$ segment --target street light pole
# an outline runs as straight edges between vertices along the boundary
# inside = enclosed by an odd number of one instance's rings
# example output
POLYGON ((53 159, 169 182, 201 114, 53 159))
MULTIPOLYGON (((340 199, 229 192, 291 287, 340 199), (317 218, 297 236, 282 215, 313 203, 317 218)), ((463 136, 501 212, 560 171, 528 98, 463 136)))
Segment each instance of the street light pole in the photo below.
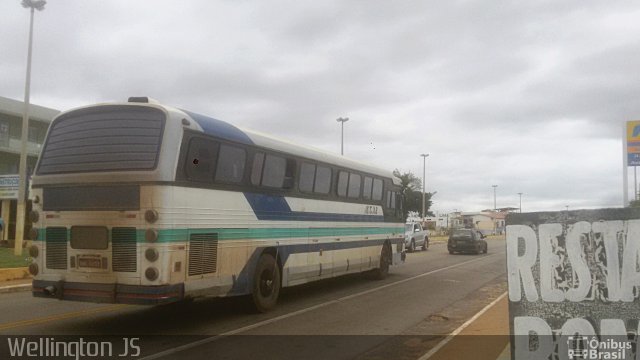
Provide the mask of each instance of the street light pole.
POLYGON ((519 202, 520 206, 519 204, 519 213, 522 213, 522 197, 523 193, 521 192, 518 193, 520 199, 519 202))
POLYGON ((496 198, 496 189, 498 185, 492 185, 494 192, 493 190, 494 194, 494 212, 497 211, 496 198))
POLYGON ((336 121, 341 123, 341 155, 345 154, 344 153, 344 123, 349 120, 349 117, 345 118, 339 117, 341 118, 336 119, 336 121))
POLYGON ((24 108, 22 116, 22 133, 20 136, 20 166, 18 170, 18 204, 16 214, 16 230, 15 243, 13 251, 15 255, 22 255, 22 241, 24 238, 24 229, 26 205, 27 175, 27 141, 29 130, 29 101, 31 78, 31 50, 33 42, 33 14, 37 11, 43 10, 44 6, 47 2, 43 0, 22 0, 22 7, 32 10, 29 22, 29 46, 27 52, 27 77, 25 81, 24 94, 24 108))
POLYGON ((23 116, 21 138, 21 146, 19 168, 19 186, 17 204, 16 225, 14 255, 22 255, 22 246, 24 234, 26 203, 26 186, 27 176, 26 172, 27 162, 27 142, 28 136, 30 88, 31 70, 32 46, 34 15, 35 10, 43 10, 46 3, 44 0, 23 0, 21 3, 23 7, 30 9, 30 22, 27 65, 23 116))
POLYGON ((422 205, 422 212, 423 222, 426 215, 425 201, 426 181, 426 158, 430 155, 428 154, 420 154, 421 157, 423 157, 423 178, 422 205))

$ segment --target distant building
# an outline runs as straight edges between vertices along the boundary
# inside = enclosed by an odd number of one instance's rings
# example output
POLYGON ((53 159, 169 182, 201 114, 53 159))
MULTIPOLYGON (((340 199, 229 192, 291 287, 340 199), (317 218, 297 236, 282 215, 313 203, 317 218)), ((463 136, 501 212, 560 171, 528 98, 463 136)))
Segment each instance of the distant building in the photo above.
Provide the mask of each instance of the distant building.
POLYGON ((490 235, 488 234, 497 235, 504 234, 505 230, 505 219, 508 212, 497 212, 489 210, 484 210, 480 212, 474 212, 462 213, 460 214, 462 226, 461 227, 476 229, 485 235, 490 235))
POLYGON ((452 227, 451 222, 451 214, 438 214, 434 217, 429 217, 425 218, 423 223, 423 227, 429 230, 430 234, 445 235, 450 227, 452 227))
MULTIPOLYGON (((3 232, 1 236, 2 240, 13 239, 15 235, 15 231, 17 200, 17 187, 21 146, 22 120, 24 108, 24 102, 3 97, 0 97, 0 215, 3 219, 5 224, 3 232)), ((27 150, 27 175, 32 173, 36 163, 48 128, 52 120, 60 111, 31 104, 29 110, 29 124, 27 150)), ((30 228, 31 224, 27 223, 25 227, 30 228)), ((27 212, 31 206, 27 204, 27 212)))

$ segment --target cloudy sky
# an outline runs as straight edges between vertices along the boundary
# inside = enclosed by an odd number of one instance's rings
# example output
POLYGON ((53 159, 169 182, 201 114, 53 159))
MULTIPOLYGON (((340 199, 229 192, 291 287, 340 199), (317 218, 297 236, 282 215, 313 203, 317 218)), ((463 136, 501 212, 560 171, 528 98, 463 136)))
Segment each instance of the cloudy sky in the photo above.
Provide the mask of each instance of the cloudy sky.
MULTIPOLYGON (((622 122, 640 118, 640 4, 632 1, 396 1, 237 1, 145 1, 49 0, 44 11, 36 13, 31 102, 62 110, 97 102, 125 100, 129 96, 146 96, 250 128, 337 153, 340 149, 340 128, 335 118, 350 117, 345 126, 345 155, 391 170, 398 169, 422 176, 422 153, 427 153, 427 191, 435 192, 434 211, 477 211, 493 207, 493 184, 497 184, 497 207, 518 207, 518 192, 523 192, 523 212, 622 206, 622 122)), ((23 99, 29 13, 17 0, 0 1, 0 96, 23 99)))

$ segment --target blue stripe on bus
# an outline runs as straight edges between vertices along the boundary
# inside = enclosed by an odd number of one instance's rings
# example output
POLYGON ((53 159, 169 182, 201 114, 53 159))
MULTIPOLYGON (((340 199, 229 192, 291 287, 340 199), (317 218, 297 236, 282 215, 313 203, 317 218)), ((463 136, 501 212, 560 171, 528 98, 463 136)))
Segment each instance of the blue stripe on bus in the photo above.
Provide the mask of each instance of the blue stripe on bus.
POLYGON ((255 143, 241 130, 229 123, 206 116, 180 109, 187 114, 202 127, 203 130, 206 134, 216 136, 228 140, 238 142, 243 144, 252 145, 255 143))
POLYGON ((245 196, 256 216, 260 220, 300 221, 324 221, 347 222, 380 222, 384 221, 384 216, 380 215, 376 215, 333 213, 305 212, 299 211, 292 211, 284 196, 278 195, 269 195, 253 193, 244 193, 245 196))

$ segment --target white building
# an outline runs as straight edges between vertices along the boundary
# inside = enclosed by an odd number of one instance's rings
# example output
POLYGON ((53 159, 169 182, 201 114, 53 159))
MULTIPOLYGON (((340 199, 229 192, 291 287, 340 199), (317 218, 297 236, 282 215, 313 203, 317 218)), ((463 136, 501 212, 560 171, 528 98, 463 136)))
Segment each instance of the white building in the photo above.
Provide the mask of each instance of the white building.
MULTIPOLYGON (((19 163, 21 147, 22 121, 24 108, 24 102, 3 97, 0 97, 0 214, 5 224, 4 230, 1 236, 1 240, 13 239, 15 235, 19 163)), ((52 119, 60 112, 57 110, 30 104, 29 111, 30 115, 27 150, 27 174, 31 174, 34 168, 48 128, 52 119)), ((31 226, 27 218, 25 235, 31 226)), ((27 204, 27 214, 30 209, 30 204, 27 204)))

